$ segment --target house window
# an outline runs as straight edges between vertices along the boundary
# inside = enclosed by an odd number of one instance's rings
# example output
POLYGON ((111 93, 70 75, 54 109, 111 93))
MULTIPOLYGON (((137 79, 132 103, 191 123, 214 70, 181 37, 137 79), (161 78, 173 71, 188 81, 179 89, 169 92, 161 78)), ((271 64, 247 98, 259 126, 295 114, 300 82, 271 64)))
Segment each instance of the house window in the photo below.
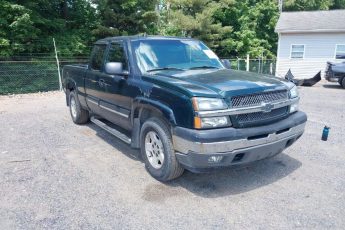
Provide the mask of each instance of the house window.
POLYGON ((291 58, 294 59, 300 59, 304 58, 305 45, 292 45, 291 48, 291 58))
POLYGON ((345 44, 340 44, 342 45, 336 45, 336 53, 335 58, 338 59, 345 59, 345 44))

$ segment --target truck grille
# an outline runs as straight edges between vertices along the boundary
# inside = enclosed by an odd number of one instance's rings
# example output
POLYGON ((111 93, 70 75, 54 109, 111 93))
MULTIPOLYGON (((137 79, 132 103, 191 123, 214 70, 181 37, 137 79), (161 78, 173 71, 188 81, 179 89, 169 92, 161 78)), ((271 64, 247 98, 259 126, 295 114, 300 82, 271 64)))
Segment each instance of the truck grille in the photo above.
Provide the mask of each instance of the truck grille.
MULTIPOLYGON (((275 109, 269 112, 258 112, 243 114, 236 115, 232 116, 232 119, 235 127, 240 127, 240 128, 257 126, 262 125, 281 119, 285 118, 289 113, 289 106, 279 108, 275 109)), ((233 97, 231 98, 232 108, 237 108, 255 106, 261 105, 263 102, 268 103, 274 103, 282 101, 288 100, 288 90, 281 90, 279 91, 265 92, 263 93, 244 95, 233 97)))
POLYGON ((262 125, 269 122, 277 119, 286 117, 287 114, 288 116, 288 106, 287 106, 276 109, 275 109, 270 112, 266 113, 262 112, 258 112, 245 114, 236 115, 235 118, 237 122, 240 127, 247 127, 252 126, 255 124, 260 124, 262 125))
POLYGON ((252 94, 239 96, 233 97, 231 99, 232 108, 246 107, 259 105, 263 102, 276 102, 283 101, 288 99, 288 91, 286 90, 279 90, 281 91, 265 92, 266 93, 252 94))

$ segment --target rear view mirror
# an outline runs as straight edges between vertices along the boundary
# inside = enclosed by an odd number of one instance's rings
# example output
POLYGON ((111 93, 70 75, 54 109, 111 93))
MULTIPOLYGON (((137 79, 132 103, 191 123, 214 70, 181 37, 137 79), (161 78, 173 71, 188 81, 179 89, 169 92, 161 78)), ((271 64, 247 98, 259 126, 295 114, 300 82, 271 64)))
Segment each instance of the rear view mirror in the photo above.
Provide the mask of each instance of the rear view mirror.
POLYGON ((109 62, 105 64, 105 71, 107 74, 114 75, 127 75, 128 73, 128 72, 123 70, 123 64, 120 62, 109 62))
POLYGON ((231 69, 231 63, 229 59, 221 59, 222 62, 225 68, 230 69, 231 69))

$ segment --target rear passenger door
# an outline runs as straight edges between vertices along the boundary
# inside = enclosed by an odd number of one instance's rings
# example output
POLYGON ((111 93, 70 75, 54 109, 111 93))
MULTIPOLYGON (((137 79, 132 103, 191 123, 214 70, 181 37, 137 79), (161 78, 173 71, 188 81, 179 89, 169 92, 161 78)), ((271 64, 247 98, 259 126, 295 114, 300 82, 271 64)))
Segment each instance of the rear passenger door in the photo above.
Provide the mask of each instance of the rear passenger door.
POLYGON ((86 101, 88 106, 91 111, 96 114, 100 114, 99 102, 102 97, 102 89, 103 83, 101 79, 103 79, 105 75, 103 72, 104 66, 104 61, 107 45, 105 44, 96 44, 93 49, 91 56, 90 62, 85 77, 85 81, 86 101))

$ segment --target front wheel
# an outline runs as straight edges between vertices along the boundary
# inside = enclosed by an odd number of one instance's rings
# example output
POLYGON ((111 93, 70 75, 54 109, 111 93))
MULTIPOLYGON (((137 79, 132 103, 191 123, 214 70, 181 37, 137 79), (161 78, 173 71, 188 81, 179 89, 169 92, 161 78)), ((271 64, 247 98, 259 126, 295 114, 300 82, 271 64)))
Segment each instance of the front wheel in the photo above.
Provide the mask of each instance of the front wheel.
POLYGON ((148 120, 143 124, 140 137, 141 143, 141 153, 144 160, 147 171, 156 179, 160 181, 168 181, 177 178, 183 174, 184 170, 179 163, 176 158, 168 126, 163 120, 155 117, 148 120))
POLYGON ((345 90, 345 76, 341 79, 340 83, 341 81, 341 85, 345 90))
POLYGON ((69 104, 71 117, 74 123, 79 124, 84 124, 88 122, 89 118, 89 112, 81 107, 81 106, 76 93, 74 92, 76 91, 71 91, 69 95, 69 104))

